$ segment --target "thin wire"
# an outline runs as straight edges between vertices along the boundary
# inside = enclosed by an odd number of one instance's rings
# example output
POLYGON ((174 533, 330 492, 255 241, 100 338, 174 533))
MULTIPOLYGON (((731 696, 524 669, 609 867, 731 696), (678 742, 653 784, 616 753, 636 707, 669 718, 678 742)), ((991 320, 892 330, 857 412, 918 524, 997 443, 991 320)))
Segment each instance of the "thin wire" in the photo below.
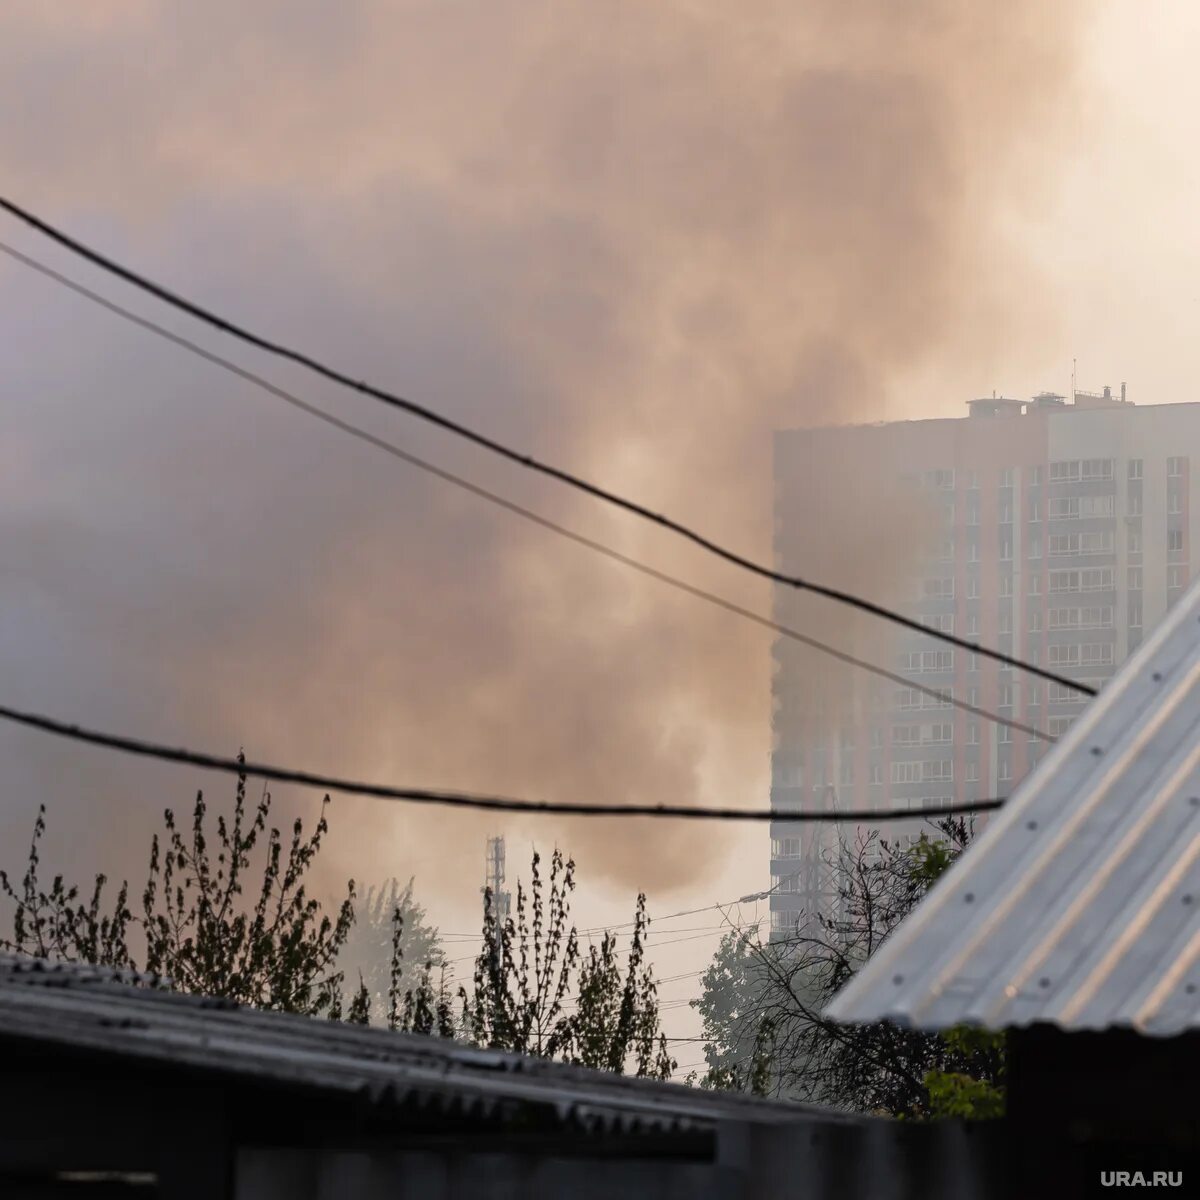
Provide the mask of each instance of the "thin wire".
MULTIPOLYGON (((646 952, 679 943, 705 939, 712 936, 714 932, 725 927, 721 926, 705 933, 656 942, 648 940, 642 944, 646 952)), ((453 964, 476 960, 480 954, 473 954, 447 960, 447 964, 453 964)), ((616 951, 617 956, 623 956, 629 954, 628 950, 621 949, 616 951)), ((591 946, 580 946, 581 951, 590 948, 596 948, 593 943, 591 946)), ((577 936, 583 937, 581 931, 576 931, 577 936)), ((482 934, 476 936, 476 940, 482 939, 482 934)), ((487 954, 486 947, 482 953, 487 954)), ((669 930, 665 932, 674 932, 669 930)))
POLYGON ((204 308, 93 249, 1 196, 0 207, 68 250, 190 316, 263 351, 295 363, 331 381, 354 390, 432 424, 508 460, 657 525, 733 565, 775 583, 810 592, 928 636, 1057 683, 1079 689, 1079 684, 1044 668, 955 635, 928 628, 915 619, 848 592, 779 572, 729 549, 676 520, 500 442, 423 405, 347 375, 301 352, 268 340, 204 308))
POLYGON ((893 672, 839 650, 827 644, 641 562, 548 519, 535 512, 430 463, 373 434, 339 418, 193 342, 121 306, 0 241, 0 251, 108 311, 245 380, 320 421, 508 511, 632 569, 841 661, 980 717, 1049 742, 1058 740, 1037 728, 955 698, 953 694, 893 672))
POLYGON ((455 808, 586 816, 649 817, 733 821, 839 822, 908 819, 919 816, 952 816, 1001 807, 1003 800, 986 800, 967 805, 949 805, 921 810, 854 810, 831 811, 750 810, 674 805, 569 804, 414 788, 392 787, 234 759, 92 730, 26 711, 0 705, 0 718, 54 735, 135 755, 238 775, 319 788, 326 791, 455 808))

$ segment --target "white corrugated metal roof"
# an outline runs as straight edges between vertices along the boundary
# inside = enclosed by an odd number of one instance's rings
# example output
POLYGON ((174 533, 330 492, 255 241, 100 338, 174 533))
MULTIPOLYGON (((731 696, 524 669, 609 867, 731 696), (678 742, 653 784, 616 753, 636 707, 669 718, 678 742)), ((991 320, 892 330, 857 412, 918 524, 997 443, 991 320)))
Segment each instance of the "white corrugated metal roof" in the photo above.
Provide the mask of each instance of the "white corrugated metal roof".
POLYGON ((1182 597, 1146 643, 1131 657, 954 866, 826 1010, 829 1017, 846 1022, 892 1021, 930 1031, 966 1022, 997 1028, 1049 1023, 1064 1029, 1133 1028, 1148 1034, 1169 1035, 1200 1027, 1200 588, 1198 582, 1182 597))

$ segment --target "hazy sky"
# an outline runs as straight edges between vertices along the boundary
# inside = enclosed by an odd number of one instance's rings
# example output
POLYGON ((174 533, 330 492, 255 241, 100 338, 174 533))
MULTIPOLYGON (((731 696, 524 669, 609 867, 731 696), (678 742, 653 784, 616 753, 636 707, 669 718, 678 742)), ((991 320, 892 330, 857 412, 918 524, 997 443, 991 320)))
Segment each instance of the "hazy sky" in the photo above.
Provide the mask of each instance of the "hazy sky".
MULTIPOLYGON (((5 193, 194 297, 273 335, 675 513, 763 558, 770 556, 770 431, 780 426, 956 414, 972 394, 1067 390, 1074 356, 1083 388, 1126 382, 1138 403, 1195 399, 1200 91, 1192 69, 1200 12, 1190 1, 757 3, 726 7, 688 3, 277 2, 168 8, 137 0, 63 7, 27 0, 0 15, 0 159, 5 193)), ((555 798, 762 804, 770 749, 768 636, 411 472, 0 260, 0 691, 6 701, 117 730, 358 776, 555 798)), ((486 833, 507 830, 512 859, 556 840, 579 858, 585 919, 618 919, 642 886, 660 913, 766 886, 765 831, 656 824, 457 820, 363 801, 337 803, 330 866, 363 879, 410 871, 446 928, 472 924, 486 833)), ((155 812, 226 782, 70 749, 29 733, 0 730, 0 838, 10 867, 39 800, 49 803, 55 854, 81 865, 135 870, 155 812)), ((332 409, 532 507, 766 612, 768 590, 626 520, 365 401, 200 332, 195 336, 332 409)), ((813 571, 858 578, 860 533, 828 519, 813 571)), ((121 299, 130 295, 3 220, 0 237, 121 299)))

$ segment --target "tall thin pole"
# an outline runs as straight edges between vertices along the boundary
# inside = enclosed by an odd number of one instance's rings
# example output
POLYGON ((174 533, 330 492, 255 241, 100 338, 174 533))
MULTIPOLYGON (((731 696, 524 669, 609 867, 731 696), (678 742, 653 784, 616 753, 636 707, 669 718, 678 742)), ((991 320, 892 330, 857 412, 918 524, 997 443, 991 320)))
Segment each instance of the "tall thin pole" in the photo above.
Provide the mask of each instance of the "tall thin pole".
POLYGON ((485 890, 490 890, 492 911, 494 922, 494 951, 498 962, 502 947, 503 926, 508 914, 510 894, 503 890, 505 879, 505 840, 503 835, 489 838, 487 843, 486 864, 486 879, 485 890))

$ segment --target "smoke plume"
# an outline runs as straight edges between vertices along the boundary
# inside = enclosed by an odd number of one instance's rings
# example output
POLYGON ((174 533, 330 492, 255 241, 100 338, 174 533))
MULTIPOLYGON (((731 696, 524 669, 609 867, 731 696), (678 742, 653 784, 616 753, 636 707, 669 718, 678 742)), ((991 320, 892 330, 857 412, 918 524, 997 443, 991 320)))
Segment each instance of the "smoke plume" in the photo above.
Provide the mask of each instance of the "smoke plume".
MULTIPOLYGON (((0 46, 0 154, 12 196, 233 317, 631 495, 767 562, 771 559, 771 431, 926 413, 947 398, 907 394, 906 382, 946 361, 948 381, 1046 317, 1026 296, 1017 320, 1009 306, 1028 273, 1004 242, 1003 217, 1024 199, 1047 125, 1064 100, 1079 23, 1072 3, 700 3, 302 2, 161 7, 133 0, 65 9, 31 0, 7 6, 0 46)), ((634 575, 305 421, 269 398, 114 321, 2 262, 6 375, 0 409, 0 653, 6 698, 97 725, 361 776, 556 799, 762 805, 768 789, 770 638, 761 630, 634 575)), ((264 369, 301 394, 587 533, 769 614, 771 591, 657 532, 277 364, 264 369)), ((194 776, 127 766, 3 731, 4 832, 25 829, 40 797, 99 839, 166 802, 182 807, 194 776)), ((847 463, 817 473, 795 503, 814 517, 805 572, 889 598, 907 575, 915 527, 847 463)), ((591 878, 669 889, 712 868, 728 842, 712 829, 678 823, 538 823, 579 855, 591 878)), ((439 851, 472 868, 489 823, 342 800, 341 863, 360 877, 439 851)), ((830 640, 858 637, 841 612, 813 606, 807 619, 830 640)), ((1 235, 54 260, 29 234, 1 235)))

